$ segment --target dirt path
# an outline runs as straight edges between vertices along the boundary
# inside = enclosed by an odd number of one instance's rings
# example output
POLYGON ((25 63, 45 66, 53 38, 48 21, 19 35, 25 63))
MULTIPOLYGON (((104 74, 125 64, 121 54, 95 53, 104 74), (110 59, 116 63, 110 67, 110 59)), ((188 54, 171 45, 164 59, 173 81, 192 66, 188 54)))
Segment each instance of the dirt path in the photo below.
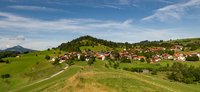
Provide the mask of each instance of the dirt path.
MULTIPOLYGON (((67 70, 69 66, 67 64, 67 66, 63 68, 64 69, 54 74, 49 77, 38 81, 25 86, 24 86, 21 88, 20 89, 33 85, 39 83, 50 79, 60 74, 66 70, 66 68, 67 70)), ((18 90, 19 90, 19 89, 18 88, 18 90)))

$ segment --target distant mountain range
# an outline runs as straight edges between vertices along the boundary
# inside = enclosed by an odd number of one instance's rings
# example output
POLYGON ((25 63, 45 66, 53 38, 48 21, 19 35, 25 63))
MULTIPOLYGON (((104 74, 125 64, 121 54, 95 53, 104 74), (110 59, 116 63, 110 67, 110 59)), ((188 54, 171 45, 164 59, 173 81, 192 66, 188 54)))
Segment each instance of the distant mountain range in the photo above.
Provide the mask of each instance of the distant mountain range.
POLYGON ((0 52, 10 51, 14 52, 18 52, 22 53, 27 52, 33 52, 37 50, 33 50, 31 49, 25 48, 19 45, 15 46, 10 48, 8 48, 4 50, 0 50, 0 52))

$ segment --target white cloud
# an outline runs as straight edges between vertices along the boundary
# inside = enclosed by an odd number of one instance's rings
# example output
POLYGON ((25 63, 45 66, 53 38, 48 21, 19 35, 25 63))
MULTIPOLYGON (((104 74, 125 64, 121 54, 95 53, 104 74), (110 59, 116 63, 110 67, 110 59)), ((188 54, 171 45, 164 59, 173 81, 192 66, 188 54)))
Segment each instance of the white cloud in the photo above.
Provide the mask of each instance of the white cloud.
POLYGON ((103 5, 96 5, 91 7, 100 8, 109 8, 116 9, 120 10, 121 8, 118 6, 116 5, 107 4, 103 5))
POLYGON ((51 31, 55 30, 56 31, 60 30, 65 31, 84 31, 93 30, 99 27, 109 28, 112 27, 119 27, 124 25, 128 25, 132 22, 131 20, 127 20, 123 22, 109 21, 105 21, 90 19, 60 19, 52 21, 41 20, 29 18, 22 17, 15 15, 7 13, 0 12, 0 16, 1 16, 5 17, 1 20, 0 21, 0 28, 3 28, 11 30, 21 29, 25 30, 40 31, 51 31))
POLYGON ((25 37, 23 35, 19 35, 14 38, 10 38, 10 40, 23 41, 25 40, 25 37))
POLYGON ((188 33, 183 33, 181 29, 181 35, 179 29, 156 29, 143 27, 135 25, 133 20, 132 19, 128 19, 124 21, 114 21, 106 20, 84 19, 68 19, 48 20, 50 21, 45 20, 29 18, 20 16, 13 14, 2 12, 0 12, 0 16, 4 17, 0 19, 0 28, 9 32, 10 36, 2 35, 4 32, 1 30, 0 31, 2 34, 0 34, 1 38, 0 41, 1 45, 0 43, 1 48, 6 48, 6 45, 12 46, 16 45, 20 45, 24 46, 28 48, 37 49, 45 49, 51 46, 57 46, 63 42, 68 42, 66 41, 72 40, 73 37, 66 38, 66 35, 71 36, 74 34, 81 35, 91 35, 99 38, 106 39, 114 41, 121 41, 136 42, 144 40, 158 40, 163 39, 161 40, 170 39, 176 37, 178 38, 191 36, 192 34, 188 35, 188 33), (12 35, 12 33, 17 33, 19 34, 24 32, 32 32, 32 34, 17 35, 17 36, 12 35), (9 39, 13 36, 15 40, 13 40, 9 39), (26 40, 25 38, 26 35, 26 40))
POLYGON ((70 12, 65 10, 53 8, 44 7, 43 5, 43 7, 39 6, 35 6, 21 5, 11 5, 13 6, 8 6, 8 8, 21 10, 25 10, 38 11, 44 11, 57 12, 68 12, 68 13, 70 12))
POLYGON ((181 19, 185 14, 189 8, 200 6, 200 0, 189 0, 188 2, 175 4, 169 5, 159 9, 157 9, 153 15, 143 18, 142 21, 151 20, 153 19, 158 20, 163 22, 177 20, 181 20, 181 19))

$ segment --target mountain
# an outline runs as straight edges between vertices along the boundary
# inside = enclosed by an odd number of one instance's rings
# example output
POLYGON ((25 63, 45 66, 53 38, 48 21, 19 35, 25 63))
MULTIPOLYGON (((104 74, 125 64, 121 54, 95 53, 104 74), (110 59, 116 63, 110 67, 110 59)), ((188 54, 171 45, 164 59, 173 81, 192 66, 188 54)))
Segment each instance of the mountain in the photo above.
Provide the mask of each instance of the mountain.
POLYGON ((86 35, 88 36, 82 36, 69 42, 65 43, 63 43, 59 46, 57 47, 61 50, 68 51, 80 51, 79 47, 80 48, 82 46, 93 46, 91 47, 97 46, 101 46, 99 45, 106 47, 104 46, 111 48, 115 48, 124 47, 131 46, 131 44, 127 43, 121 43, 109 41, 101 39, 100 39, 90 36, 86 35))
POLYGON ((8 48, 2 51, 7 51, 18 52, 22 53, 27 52, 34 52, 35 50, 28 49, 23 47, 19 45, 15 46, 10 48, 8 48))

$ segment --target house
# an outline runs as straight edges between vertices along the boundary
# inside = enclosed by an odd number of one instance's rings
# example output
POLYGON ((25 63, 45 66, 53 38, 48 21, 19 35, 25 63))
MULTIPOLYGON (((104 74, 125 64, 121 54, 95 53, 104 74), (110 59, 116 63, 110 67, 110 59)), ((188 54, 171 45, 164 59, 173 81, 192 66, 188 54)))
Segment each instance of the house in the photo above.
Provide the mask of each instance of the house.
POLYGON ((156 55, 154 56, 150 59, 151 63, 155 63, 161 61, 161 56, 160 55, 156 55))
POLYGON ((166 60, 172 60, 173 58, 173 56, 169 54, 162 54, 162 58, 166 60))
POLYGON ((197 55, 200 59, 200 53, 197 53, 197 55))
POLYGON ((133 54, 132 57, 133 60, 137 60, 137 55, 133 54))
POLYGON ((56 59, 54 56, 51 61, 53 61, 53 63, 56 59))
POLYGON ((180 53, 176 53, 175 55, 174 53, 174 60, 181 61, 185 61, 186 60, 186 56, 185 58, 184 54, 180 53))
POLYGON ((163 51, 161 50, 166 50, 166 48, 160 47, 155 47, 153 48, 149 48, 149 51, 154 52, 163 51))
POLYGON ((136 60, 146 59, 145 58, 144 56, 137 56, 136 60))
POLYGON ((89 58, 85 58, 85 61, 89 61, 89 58))
POLYGON ((196 52, 193 53, 192 52, 190 56, 196 55, 197 56, 200 58, 200 53, 196 52))
POLYGON ((105 52, 107 53, 96 53, 96 56, 97 58, 102 60, 103 61, 107 58, 105 57, 109 57, 110 56, 110 52, 105 52))
POLYGON ((98 54, 97 58, 103 60, 101 61, 105 60, 106 56, 103 54, 99 55, 98 54))
POLYGON ((77 54, 78 61, 79 59, 80 61, 81 54, 77 54))
POLYGON ((179 50, 183 50, 183 46, 177 45, 173 45, 175 46, 172 46, 170 50, 179 51, 179 50))

